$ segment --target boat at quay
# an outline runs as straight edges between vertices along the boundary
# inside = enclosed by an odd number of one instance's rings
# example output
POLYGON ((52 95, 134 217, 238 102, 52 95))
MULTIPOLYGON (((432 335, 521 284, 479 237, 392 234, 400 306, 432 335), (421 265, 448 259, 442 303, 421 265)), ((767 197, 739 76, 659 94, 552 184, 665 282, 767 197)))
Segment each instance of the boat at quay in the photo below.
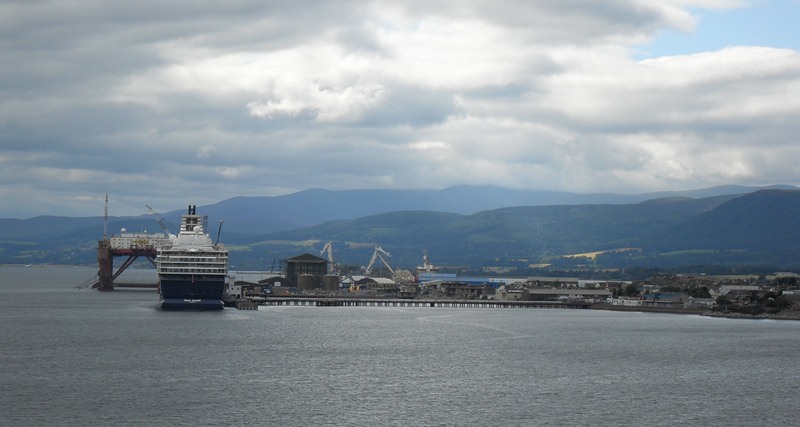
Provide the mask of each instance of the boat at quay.
POLYGON ((196 206, 190 205, 186 214, 182 216, 179 234, 169 236, 170 243, 158 249, 156 261, 161 308, 169 310, 223 310, 223 294, 225 290, 228 274, 228 251, 223 245, 213 241, 204 228, 204 217, 196 214, 196 206))

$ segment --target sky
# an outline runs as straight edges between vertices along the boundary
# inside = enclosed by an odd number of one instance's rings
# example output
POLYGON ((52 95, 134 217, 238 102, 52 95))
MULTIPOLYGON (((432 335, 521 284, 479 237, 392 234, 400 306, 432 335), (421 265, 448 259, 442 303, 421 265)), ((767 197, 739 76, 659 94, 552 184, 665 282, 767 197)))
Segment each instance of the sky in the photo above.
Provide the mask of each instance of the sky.
POLYGON ((0 218, 28 218, 41 215, 103 216, 105 194, 109 196, 109 215, 145 215, 150 204, 157 212, 207 204, 238 196, 277 196, 307 189, 439 189, 457 185, 490 185, 519 189, 638 194, 655 191, 696 189, 722 185, 800 185, 800 79, 800 1, 731 0, 351 1, 272 1, 256 0, 200 1, 0 0, 0 218))

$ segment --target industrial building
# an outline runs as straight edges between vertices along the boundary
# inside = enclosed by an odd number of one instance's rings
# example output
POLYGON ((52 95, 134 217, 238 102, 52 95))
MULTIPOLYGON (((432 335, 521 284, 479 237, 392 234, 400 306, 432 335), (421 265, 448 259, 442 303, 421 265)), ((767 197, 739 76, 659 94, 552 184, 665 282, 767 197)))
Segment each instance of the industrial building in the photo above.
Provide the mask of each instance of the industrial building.
POLYGON ((289 286, 295 287, 297 293, 310 292, 308 291, 321 290, 327 292, 338 291, 340 288, 339 276, 334 274, 328 274, 328 260, 311 254, 306 253, 286 260, 286 281, 289 286))

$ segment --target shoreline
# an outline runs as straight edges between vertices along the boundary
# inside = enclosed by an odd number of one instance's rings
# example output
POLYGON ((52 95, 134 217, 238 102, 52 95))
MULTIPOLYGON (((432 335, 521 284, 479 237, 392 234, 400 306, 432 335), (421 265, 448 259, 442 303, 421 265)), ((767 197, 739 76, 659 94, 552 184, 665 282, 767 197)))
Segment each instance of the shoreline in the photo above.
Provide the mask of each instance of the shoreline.
POLYGON ((783 310, 775 314, 765 313, 754 315, 732 312, 708 312, 701 314, 702 316, 721 318, 738 319, 761 320, 793 320, 797 321, 800 320, 800 311, 792 310, 783 310))
POLYGON ((698 315, 708 317, 736 319, 763 320, 800 320, 800 311, 794 310, 783 310, 775 314, 765 313, 755 315, 726 311, 713 311, 706 309, 684 309, 672 308, 638 307, 613 306, 602 304, 594 304, 588 309, 597 310, 628 312, 657 313, 698 315))

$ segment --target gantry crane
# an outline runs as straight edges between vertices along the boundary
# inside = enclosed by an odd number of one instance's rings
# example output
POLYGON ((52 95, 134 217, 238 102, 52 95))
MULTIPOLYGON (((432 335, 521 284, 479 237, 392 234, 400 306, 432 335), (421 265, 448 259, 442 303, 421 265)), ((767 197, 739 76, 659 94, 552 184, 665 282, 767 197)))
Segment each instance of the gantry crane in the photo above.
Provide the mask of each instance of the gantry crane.
POLYGON ((372 268, 376 261, 380 259, 392 275, 394 275, 394 271, 386 260, 383 255, 390 257, 391 255, 379 246, 375 246, 374 252, 370 261, 368 265, 365 270, 366 276, 371 276, 372 272, 372 268))
POLYGON ((327 259, 329 263, 332 273, 337 274, 338 272, 338 268, 337 264, 334 259, 332 245, 332 241, 328 241, 324 246, 320 253, 320 257, 327 252, 327 259))
POLYGON ((155 216, 158 223, 161 227, 166 235, 169 236, 171 233, 168 226, 167 222, 155 211, 150 206, 146 204, 149 213, 154 215, 155 216))

